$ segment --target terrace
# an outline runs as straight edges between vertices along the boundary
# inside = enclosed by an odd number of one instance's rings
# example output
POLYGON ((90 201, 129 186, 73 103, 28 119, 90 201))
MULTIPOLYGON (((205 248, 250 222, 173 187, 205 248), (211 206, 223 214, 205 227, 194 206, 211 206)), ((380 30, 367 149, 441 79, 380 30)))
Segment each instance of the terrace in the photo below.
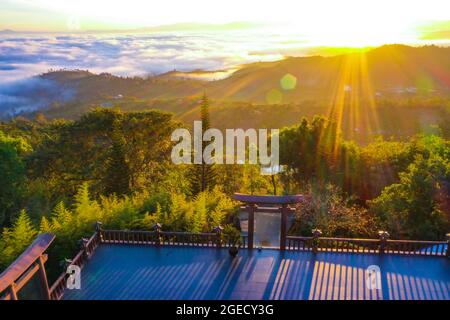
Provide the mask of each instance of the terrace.
POLYGON ((154 247, 120 244, 101 244, 82 271, 81 282, 82 286, 80 290, 66 290, 62 299, 112 299, 187 299, 191 300, 214 299, 249 299, 254 300, 269 299, 297 300, 302 299, 376 299, 450 299, 450 274, 448 270, 448 262, 446 258, 389 255, 382 257, 371 254, 363 254, 328 252, 316 253, 267 249, 259 250, 242 250, 236 258, 231 258, 225 249, 189 247, 154 247), (371 265, 379 265, 381 270, 381 290, 369 289, 366 284, 365 269, 371 265))
POLYGON ((40 236, 18 260, 0 276, 0 298, 3 291, 3 299, 19 299, 18 291, 39 271, 43 299, 87 299, 91 300, 142 299, 281 299, 288 300, 307 299, 422 300, 450 300, 449 241, 401 241, 388 239, 388 235, 382 232, 379 239, 354 239, 321 237, 320 232, 316 229, 311 237, 293 237, 287 235, 286 221, 290 210, 289 205, 300 199, 295 197, 260 198, 237 195, 237 199, 247 204, 242 208, 248 212, 248 234, 242 237, 244 241, 237 257, 231 257, 226 249, 232 245, 222 240, 220 227, 212 233, 195 234, 176 232, 164 232, 158 224, 153 231, 104 230, 98 223, 95 232, 90 239, 84 239, 81 250, 69 264, 81 268, 81 289, 68 289, 66 285, 71 276, 64 272, 51 287, 47 285, 44 265, 46 258, 44 252, 53 240, 54 236, 46 234, 40 236), (254 248, 254 215, 260 211, 278 212, 281 216, 279 248, 254 248))

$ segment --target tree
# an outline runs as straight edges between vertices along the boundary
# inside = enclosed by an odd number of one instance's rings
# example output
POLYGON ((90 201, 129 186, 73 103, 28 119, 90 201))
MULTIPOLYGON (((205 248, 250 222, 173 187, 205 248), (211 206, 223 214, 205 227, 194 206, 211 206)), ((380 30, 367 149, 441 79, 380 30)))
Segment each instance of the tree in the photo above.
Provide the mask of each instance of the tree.
MULTIPOLYGON (((214 165, 210 164, 206 164, 204 159, 202 155, 201 164, 192 164, 192 168, 189 174, 189 178, 191 187, 191 194, 196 195, 207 190, 212 188, 216 182, 216 171, 214 165)), ((203 136, 204 132, 210 128, 209 105, 209 101, 205 93, 202 98, 201 105, 202 138, 203 136)), ((202 140, 202 150, 204 150, 208 143, 202 140)))
POLYGON ((37 233, 37 231, 33 225, 25 210, 22 210, 11 228, 5 228, 2 234, 2 238, 0 242, 0 266, 5 267, 11 263, 31 244, 35 237, 37 233))
POLYGON ((105 187, 105 192, 107 195, 111 194, 122 195, 130 193, 130 172, 125 156, 125 140, 119 122, 116 121, 113 126, 111 153, 107 162, 107 169, 104 181, 105 187))
POLYGON ((426 239, 430 240, 441 239, 450 227, 450 162, 448 157, 445 158, 437 154, 431 154, 428 159, 422 155, 418 155, 415 161, 409 165, 405 172, 400 173, 400 181, 385 188, 379 197, 370 202, 370 206, 375 215, 382 221, 383 227, 387 230, 396 238, 426 239))
POLYGON ((191 232, 198 233, 204 231, 209 231, 204 229, 206 226, 207 221, 207 217, 206 198, 207 194, 203 192, 201 192, 195 197, 194 202, 194 212, 192 218, 192 222, 190 223, 191 227, 191 232))
POLYGON ((314 117, 311 123, 304 117, 299 125, 283 129, 280 134, 280 163, 286 165, 289 172, 290 172, 299 185, 301 181, 318 181, 322 183, 330 181, 333 174, 340 171, 337 167, 338 161, 342 151, 341 148, 342 143, 339 132, 337 132, 336 123, 329 120, 323 117, 314 117))
POLYGON ((77 219, 77 225, 78 229, 83 230, 90 230, 94 222, 101 220, 101 209, 97 201, 90 199, 89 188, 89 184, 85 181, 79 188, 77 193, 75 196, 74 214, 77 219))
MULTIPOLYGON (((270 189, 269 184, 270 186, 268 179, 275 178, 274 176, 261 175, 260 171, 260 167, 258 165, 250 164, 245 164, 241 166, 243 166, 244 170, 243 174, 241 178, 241 185, 245 187, 245 190, 251 194, 255 194, 259 193, 266 192, 270 189)), ((276 190, 272 190, 271 194, 275 194, 276 190)))
POLYGON ((352 199, 345 196, 339 188, 331 184, 321 185, 315 185, 309 184, 303 189, 304 199, 297 207, 296 214, 296 220, 290 232, 296 234, 307 236, 311 234, 311 230, 316 228, 321 230, 326 236, 345 237, 375 236, 378 229, 375 220, 365 208, 356 205, 352 203, 352 199))
POLYGON ((177 169, 171 162, 170 156, 173 144, 170 137, 174 129, 179 127, 180 123, 174 120, 171 114, 153 110, 144 112, 123 113, 119 111, 107 109, 96 109, 85 114, 79 120, 50 124, 52 134, 45 136, 29 160, 31 177, 44 179, 47 183, 50 194, 55 195, 55 202, 63 196, 70 197, 76 193, 79 185, 85 181, 89 181, 91 194, 96 197, 106 191, 120 193, 128 190, 135 192, 156 188, 166 180, 166 173, 177 169), (125 187, 128 178, 129 182, 129 188, 125 187))
MULTIPOLYGON (((63 201, 60 201, 54 208, 52 213, 51 224, 50 229, 57 233, 58 237, 63 237, 67 240, 75 240, 72 235, 76 230, 76 217, 71 211, 67 209, 63 201)), ((41 228, 49 228, 48 223, 46 223, 46 217, 43 217, 41 221, 41 228)))
POLYGON ((39 227, 39 233, 47 233, 52 232, 53 229, 51 224, 45 215, 41 219, 39 227))
POLYGON ((24 190, 23 189, 23 184, 25 180, 25 164, 23 159, 24 155, 30 152, 31 148, 23 138, 14 138, 6 135, 0 130, 0 171, 1 175, 0 192, 0 227, 4 225, 10 225, 12 221, 12 215, 14 211, 16 211, 24 190))

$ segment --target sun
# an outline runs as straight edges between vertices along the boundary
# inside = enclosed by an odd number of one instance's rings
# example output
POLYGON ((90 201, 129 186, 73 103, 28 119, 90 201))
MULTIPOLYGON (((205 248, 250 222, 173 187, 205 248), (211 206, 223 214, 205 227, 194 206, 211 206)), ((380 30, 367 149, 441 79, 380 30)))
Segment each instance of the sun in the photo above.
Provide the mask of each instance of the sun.
POLYGON ((336 24, 331 30, 329 27, 321 28, 319 27, 310 31, 310 41, 320 44, 325 44, 329 46, 342 46, 359 47, 376 46, 388 43, 406 43, 410 41, 414 41, 414 37, 401 30, 395 29, 388 25, 356 24, 350 21, 343 21, 336 24))
POLYGON ((414 42, 417 38, 413 22, 403 21, 403 23, 397 20, 387 17, 382 21, 377 17, 371 17, 367 14, 361 15, 355 15, 349 13, 340 15, 324 15, 312 21, 299 21, 291 25, 291 31, 296 31, 303 35, 308 42, 318 45, 335 46, 363 47, 380 45, 388 43, 403 43, 414 42))

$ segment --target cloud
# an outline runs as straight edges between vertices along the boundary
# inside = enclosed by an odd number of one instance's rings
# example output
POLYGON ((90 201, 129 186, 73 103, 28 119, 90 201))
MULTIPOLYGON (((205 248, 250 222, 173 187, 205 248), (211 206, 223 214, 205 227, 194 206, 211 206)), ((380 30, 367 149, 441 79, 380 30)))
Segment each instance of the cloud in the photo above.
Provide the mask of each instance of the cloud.
POLYGON ((184 32, 186 33, 90 34, 0 34, 0 116, 25 111, 31 111, 46 106, 53 100, 66 101, 75 93, 62 90, 57 84, 44 81, 35 76, 51 69, 87 69, 96 73, 107 72, 121 76, 141 76, 164 73, 175 69, 179 71, 206 70, 210 71, 232 69, 243 63, 273 59, 265 55, 258 56, 251 53, 255 46, 264 50, 278 46, 278 37, 256 36, 251 34, 230 32, 226 33, 184 32), (39 94, 45 91, 45 95, 39 94))
POLYGON ((54 102, 59 102, 63 103, 71 100, 75 96, 75 92, 71 89, 63 88, 61 86, 54 82, 37 77, 33 77, 27 79, 5 83, 0 83, 0 118, 16 115, 20 113, 33 111, 47 106, 54 102))
POLYGON ((65 102, 71 99, 75 93, 62 88, 56 83, 35 76, 51 69, 88 69, 94 72, 107 72, 118 75, 127 76, 163 73, 174 69, 187 71, 195 69, 210 69, 221 68, 227 64, 225 55, 217 56, 218 48, 214 49, 213 41, 207 37, 203 37, 204 47, 198 45, 199 38, 195 36, 178 36, 174 34, 134 35, 121 34, 117 35, 104 35, 82 34, 78 35, 24 34, 15 34, 9 35, 1 35, 0 40, 0 117, 10 116, 22 112, 32 111, 46 106, 55 101, 65 102))
POLYGON ((88 69, 94 72, 106 72, 113 71, 118 75, 140 75, 160 73, 175 69, 183 71, 190 71, 196 69, 210 70, 231 68, 238 64, 256 61, 266 58, 248 54, 256 46, 262 49, 268 49, 266 43, 272 43, 272 47, 276 45, 276 41, 263 37, 259 37, 260 44, 255 43, 255 39, 244 33, 239 35, 231 32, 222 34, 212 33, 186 33, 180 34, 172 33, 138 34, 81 34, 65 35, 37 34, 5 35, 0 38, 0 82, 9 81, 32 76, 38 73, 46 72, 49 68, 88 69))

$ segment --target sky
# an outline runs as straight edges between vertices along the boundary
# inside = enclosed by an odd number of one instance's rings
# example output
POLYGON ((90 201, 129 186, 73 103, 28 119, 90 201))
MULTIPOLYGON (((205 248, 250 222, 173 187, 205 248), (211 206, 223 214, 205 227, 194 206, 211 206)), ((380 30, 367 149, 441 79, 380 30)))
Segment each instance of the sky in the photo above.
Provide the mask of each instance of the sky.
POLYGON ((406 42, 419 37, 424 28, 429 32, 446 32, 450 24, 450 1, 446 0, 337 0, 231 0, 223 1, 201 0, 166 0, 162 1, 136 0, 119 1, 112 0, 0 0, 0 29, 10 29, 20 31, 46 31, 103 30, 132 29, 163 25, 189 22, 194 23, 223 24, 238 21, 256 22, 280 27, 284 33, 301 33, 311 40, 334 39, 329 41, 349 45, 357 45, 369 37, 374 42, 406 42), (440 30, 433 30, 434 25, 440 30))

